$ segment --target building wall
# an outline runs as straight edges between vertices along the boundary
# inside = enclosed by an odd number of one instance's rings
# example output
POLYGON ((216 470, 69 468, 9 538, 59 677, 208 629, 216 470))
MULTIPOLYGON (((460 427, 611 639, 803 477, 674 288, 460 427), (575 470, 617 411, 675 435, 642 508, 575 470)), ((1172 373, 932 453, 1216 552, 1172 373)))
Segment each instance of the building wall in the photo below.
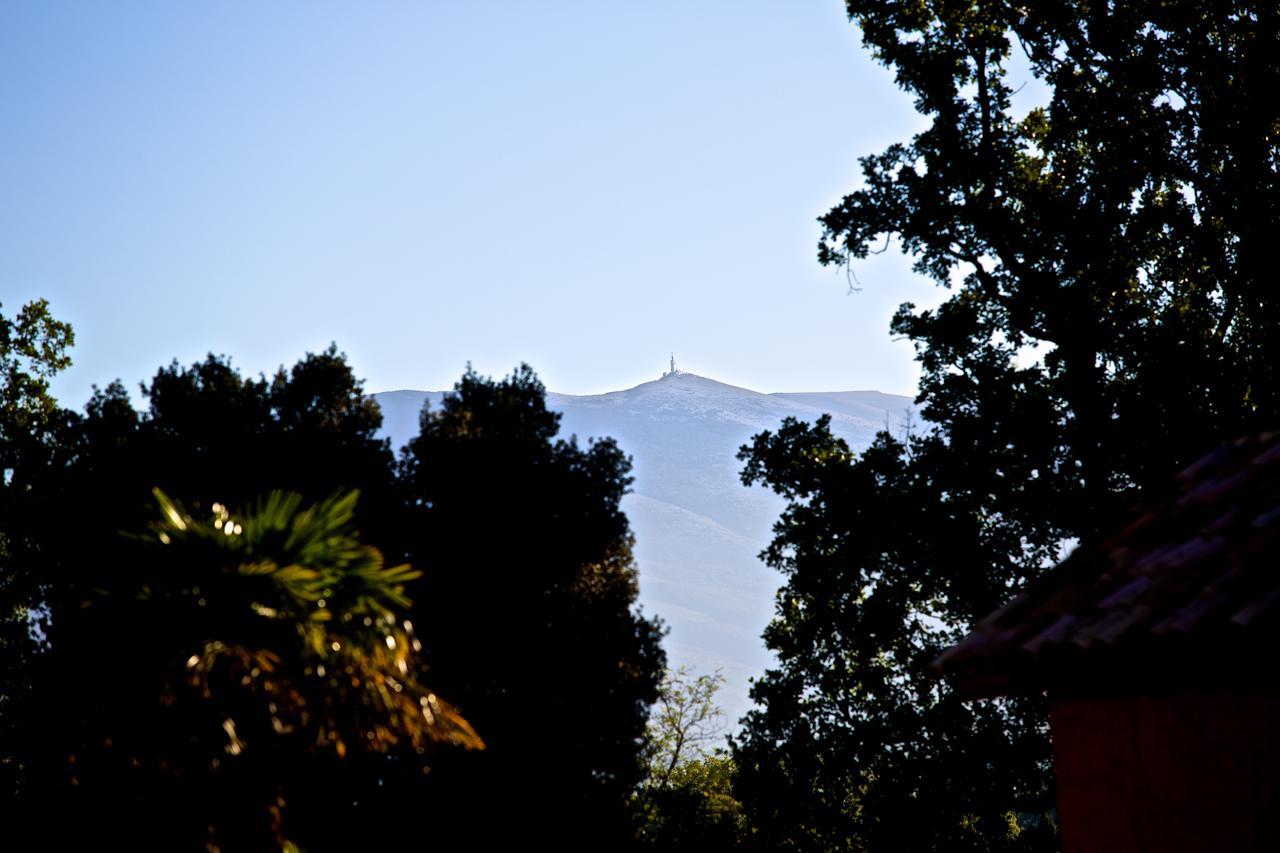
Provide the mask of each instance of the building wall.
POLYGON ((1280 692, 1215 691, 1062 699, 1051 702, 1051 721, 1064 853, 1107 851, 1175 853, 1181 851, 1280 851, 1280 692))

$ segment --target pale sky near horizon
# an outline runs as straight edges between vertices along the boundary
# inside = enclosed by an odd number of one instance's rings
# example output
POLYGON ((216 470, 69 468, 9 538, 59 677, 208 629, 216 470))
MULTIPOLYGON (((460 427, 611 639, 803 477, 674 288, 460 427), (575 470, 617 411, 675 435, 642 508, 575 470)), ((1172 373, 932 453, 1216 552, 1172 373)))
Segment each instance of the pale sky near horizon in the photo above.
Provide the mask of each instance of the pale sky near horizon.
POLYGON ((839 0, 780 0, 620 3, 553 2, 273 3, 54 2, 0 4, 0 300, 6 313, 41 295, 76 328, 75 366, 54 384, 62 403, 79 408, 92 386, 119 378, 133 388, 175 357, 186 364, 213 350, 255 376, 337 341, 371 390, 450 388, 467 361, 493 375, 528 361, 551 390, 582 394, 618 389, 659 376, 672 350, 683 369, 762 391, 873 389, 912 395, 918 375, 909 343, 889 339, 888 320, 899 302, 935 303, 941 294, 893 250, 854 268, 862 290, 851 293, 844 272, 817 266, 818 217, 856 183, 858 160, 924 127, 909 99, 866 53, 839 0))

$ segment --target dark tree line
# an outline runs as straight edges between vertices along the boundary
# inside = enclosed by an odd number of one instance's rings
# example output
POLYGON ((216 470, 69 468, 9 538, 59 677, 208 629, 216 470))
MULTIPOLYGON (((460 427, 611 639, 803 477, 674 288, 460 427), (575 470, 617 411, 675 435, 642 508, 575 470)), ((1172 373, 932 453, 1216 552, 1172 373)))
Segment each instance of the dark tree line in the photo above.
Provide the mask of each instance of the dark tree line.
POLYGON ((1280 7, 1257 2, 920 2, 849 0, 847 9, 875 58, 890 68, 931 125, 915 137, 862 160, 863 183, 822 218, 821 262, 847 265, 894 241, 949 294, 935 311, 902 305, 892 331, 914 341, 923 373, 919 399, 928 429, 908 438, 883 434, 871 449, 856 456, 821 423, 785 425, 744 447, 744 481, 768 484, 790 500, 766 557, 786 578, 766 640, 779 662, 758 684, 737 750, 737 790, 766 850, 985 850, 1054 848, 1045 712, 1037 699, 963 705, 926 667, 936 654, 1056 558, 1062 543, 1097 532, 1138 492, 1226 439, 1280 424, 1280 310, 1272 258, 1280 217, 1280 7), (1022 116, 1012 108, 1015 55, 1049 88, 1049 103, 1022 116))
POLYGON ((527 367, 498 383, 468 372, 438 410, 424 412, 421 433, 398 459, 377 433, 381 415, 336 349, 310 355, 268 380, 242 377, 223 357, 163 368, 141 391, 147 406, 138 411, 118 383, 96 392, 81 414, 54 407, 39 376, 64 365, 70 334, 42 307, 5 345, 3 614, 0 753, 7 833, 47 846, 128 841, 134 849, 358 849, 387 842, 414 849, 455 840, 490 846, 533 836, 622 848, 635 836, 628 815, 630 793, 642 774, 644 727, 665 661, 657 622, 638 615, 630 530, 618 504, 629 483, 629 460, 607 439, 583 445, 557 437, 559 417, 545 408, 544 389, 527 367), (42 336, 49 346, 41 353, 24 341, 42 336))

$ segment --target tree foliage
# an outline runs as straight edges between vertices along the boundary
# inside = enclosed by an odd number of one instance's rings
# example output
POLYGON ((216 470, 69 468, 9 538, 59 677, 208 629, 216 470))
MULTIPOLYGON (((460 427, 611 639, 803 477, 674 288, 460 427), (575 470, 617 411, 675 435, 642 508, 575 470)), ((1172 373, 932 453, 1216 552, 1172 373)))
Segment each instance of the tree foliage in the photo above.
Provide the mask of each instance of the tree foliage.
MULTIPOLYGON (((20 507, 21 548, 13 548, 7 573, 29 618, 21 628, 30 649, 20 668, 4 681, 12 701, 0 753, 15 773, 6 803, 44 838, 96 826, 109 835, 138 813, 141 756, 118 753, 72 787, 66 764, 74 754, 82 762, 105 747, 90 736, 117 739, 99 725, 148 700, 158 702, 157 682, 178 650, 156 637, 193 640, 180 621, 160 629, 189 603, 179 596, 158 599, 164 588, 144 575, 150 570, 169 580, 124 532, 141 532, 154 520, 156 486, 178 503, 209 512, 212 502, 251 510, 258 498, 280 488, 298 492, 303 502, 322 502, 340 489, 363 493, 353 521, 365 531, 383 535, 396 517, 393 459, 385 443, 374 435, 380 419, 341 356, 333 349, 307 357, 272 381, 243 379, 226 360, 212 357, 189 368, 164 367, 141 392, 149 405, 139 412, 119 383, 96 392, 81 415, 60 409, 50 421, 46 439, 25 472, 20 507), (114 823, 95 824, 91 817, 99 802, 116 802, 114 823), (136 600, 150 605, 137 615, 127 603, 136 600), (80 815, 84 820, 51 820, 54 814, 80 815), (70 785, 79 797, 63 798, 70 785), (161 669, 144 671, 144 660, 161 669)), ((194 841, 209 823, 198 812, 174 808, 172 824, 157 818, 146 825, 173 829, 172 838, 194 841)), ((216 608, 221 627, 202 621, 212 642, 239 631, 230 608, 216 608)), ((219 831, 262 838, 262 810, 244 809, 245 824, 219 831)), ((323 800, 334 772, 317 772, 302 802, 323 800)), ((146 730, 157 763, 173 764, 154 740, 174 728, 146 730)), ((199 732, 198 720, 175 712, 173 726, 186 719, 199 732)), ((226 813, 211 799, 205 816, 226 813)), ((148 778, 163 791, 177 790, 161 785, 162 773, 148 778)))
POLYGON ((863 183, 823 217, 819 258, 825 264, 854 263, 894 239, 949 295, 936 310, 902 305, 891 328, 914 341, 923 371, 919 399, 928 429, 902 441, 886 434, 862 455, 853 455, 824 424, 789 423, 743 449, 744 481, 766 483, 790 500, 766 557, 787 579, 765 639, 780 661, 757 686, 737 754, 743 802, 773 849, 1013 849, 1053 844, 1043 814, 1051 805, 1043 711, 1035 699, 965 705, 927 673, 927 663, 966 627, 1055 559, 1063 542, 1095 533, 1132 494, 1227 437, 1274 426, 1277 420, 1280 311, 1268 262, 1269 241, 1280 218, 1280 108, 1268 95, 1280 80, 1280 12, 1267 4, 1168 2, 966 3, 848 0, 848 11, 874 56, 889 67, 931 125, 911 140, 862 159, 863 183), (1019 114, 1013 96, 1029 72, 1048 88, 1047 104, 1019 114))
POLYGON ((587 446, 555 438, 558 417, 546 411, 543 388, 527 368, 501 384, 468 373, 440 410, 431 412, 401 467, 378 432, 381 414, 333 347, 267 379, 244 378, 224 357, 163 368, 141 390, 146 406, 139 411, 119 383, 96 392, 81 415, 57 409, 22 491, 21 542, 6 562, 26 651, 2 684, 6 707, 0 762, 11 773, 0 801, 12 827, 27 826, 41 843, 128 838, 137 849, 261 849, 285 843, 316 851, 501 839, 554 829, 566 846, 629 841, 628 797, 642 769, 643 732, 663 664, 658 624, 635 613, 636 580, 629 530, 618 503, 629 481, 629 460, 608 440, 587 446))
MULTIPOLYGON (((46 458, 52 430, 59 420, 57 404, 49 392, 49 379, 72 364, 68 352, 75 339, 70 325, 53 317, 44 299, 26 303, 12 319, 0 312, 0 744, 16 738, 16 704, 28 689, 26 668, 37 648, 29 626, 36 594, 34 577, 21 569, 24 555, 39 547, 29 525, 31 506, 28 493, 31 479, 46 458)), ((0 752, 0 799, 17 784, 18 768, 0 752)))
POLYGON ((195 515, 156 489, 159 516, 145 533, 98 543, 101 570, 46 622, 48 649, 36 662, 34 705, 41 711, 26 734, 33 738, 30 804, 42 815, 62 814, 75 820, 32 827, 46 842, 61 844, 127 837, 143 848, 257 849, 316 839, 316 826, 294 820, 291 805, 321 795, 315 779, 351 753, 423 753, 434 742, 484 747, 471 726, 422 682, 422 669, 403 588, 418 574, 407 566, 385 566, 381 552, 357 539, 351 526, 357 493, 340 493, 308 506, 297 493, 269 492, 242 514, 217 503, 195 515))
POLYGON ((50 417, 56 409, 56 404, 49 394, 49 378, 70 366, 71 361, 67 351, 74 343, 74 334, 70 325, 53 317, 45 300, 37 300, 24 305, 12 319, 0 312, 0 454, 0 468, 12 470, 16 461, 11 455, 39 424, 50 417))
POLYGON ((725 729, 724 711, 716 704, 715 696, 725 679, 720 672, 694 676, 686 664, 664 674, 655 705, 651 713, 647 733, 648 757, 647 785, 661 789, 669 787, 673 772, 683 763, 705 756, 716 741, 723 740, 725 729))
POLYGON ((719 672, 694 676, 686 665, 665 674, 648 728, 648 773, 635 798, 636 808, 642 823, 642 838, 645 848, 666 851, 710 851, 742 849, 748 835, 740 804, 733 796, 734 762, 723 747, 714 745, 725 740, 724 714, 715 697, 724 680, 719 672))
POLYGON ((677 764, 667 777, 663 787, 653 789, 643 803, 642 848, 659 851, 688 851, 692 853, 713 853, 752 849, 753 837, 741 804, 733 793, 737 769, 734 760, 724 749, 700 755, 677 764))
POLYGON ((438 408, 423 411, 420 435, 409 444, 401 461, 414 532, 408 554, 427 569, 414 589, 434 685, 456 701, 488 743, 486 753, 459 761, 442 760, 432 773, 428 807, 442 825, 470 827, 474 843, 500 845, 544 833, 562 846, 622 847, 631 836, 628 799, 644 771, 641 753, 649 704, 654 701, 665 662, 659 624, 636 613, 637 578, 628 523, 619 503, 630 482, 630 461, 612 440, 596 440, 581 448, 574 438, 558 438, 559 415, 546 409, 545 389, 526 365, 499 382, 468 371, 438 408), (491 819, 494 802, 501 803, 502 821, 491 819))

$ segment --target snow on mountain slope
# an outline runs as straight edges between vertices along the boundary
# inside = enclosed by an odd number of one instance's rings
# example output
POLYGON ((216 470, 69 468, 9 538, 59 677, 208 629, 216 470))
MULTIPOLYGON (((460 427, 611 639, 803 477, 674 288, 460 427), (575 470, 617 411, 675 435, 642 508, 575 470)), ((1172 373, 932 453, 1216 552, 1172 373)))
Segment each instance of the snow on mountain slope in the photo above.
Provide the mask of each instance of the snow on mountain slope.
MULTIPOLYGON (((722 668, 727 681, 720 701, 733 721, 749 708, 748 681, 770 663, 759 636, 771 616, 779 577, 757 558, 771 537, 771 528, 783 506, 781 499, 764 489, 742 486, 737 450, 759 431, 777 428, 786 416, 812 422, 824 413, 832 414, 831 429, 857 449, 863 449, 886 424, 899 431, 911 398, 872 391, 766 394, 678 371, 627 390, 587 396, 548 393, 548 406, 562 414, 561 435, 586 439, 611 436, 633 457, 635 482, 623 505, 636 536, 636 558, 640 568, 641 602, 646 612, 659 615, 671 629, 665 643, 673 667, 685 662, 704 672, 722 668)), ((439 404, 443 392, 405 391, 374 394, 384 414, 383 433, 391 438, 397 452, 416 432, 423 403, 439 404)))

